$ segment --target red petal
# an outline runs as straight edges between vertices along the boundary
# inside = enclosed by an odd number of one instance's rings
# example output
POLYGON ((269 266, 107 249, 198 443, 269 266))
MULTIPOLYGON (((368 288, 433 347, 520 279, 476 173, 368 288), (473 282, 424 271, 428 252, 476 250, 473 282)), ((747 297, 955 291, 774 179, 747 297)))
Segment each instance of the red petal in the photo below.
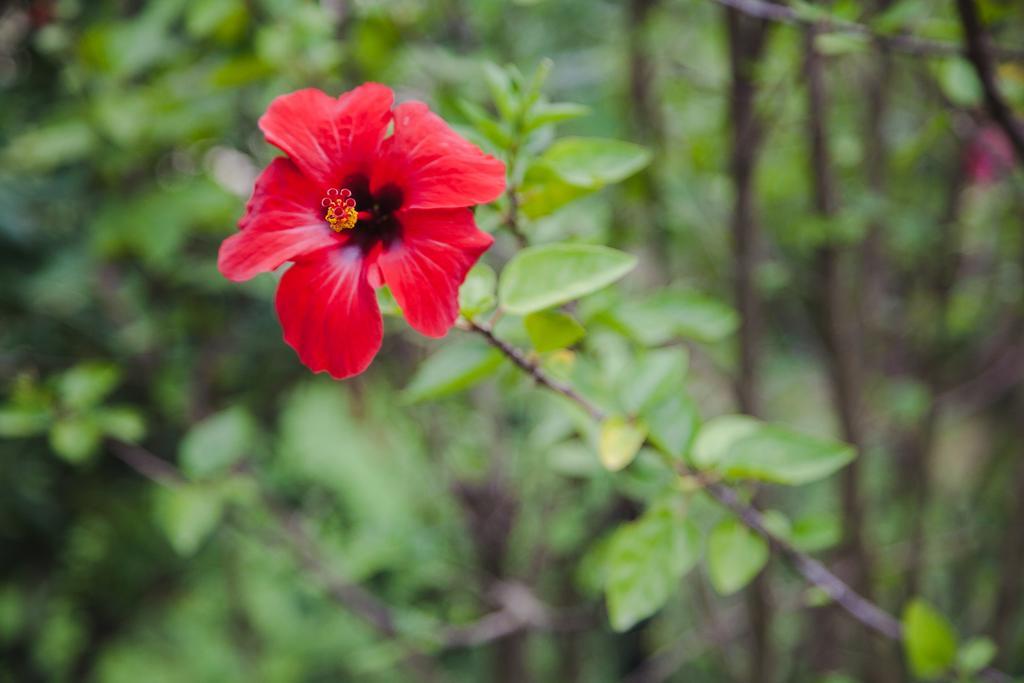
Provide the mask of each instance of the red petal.
POLYGON ((501 195, 505 187, 505 166, 500 160, 488 155, 453 131, 444 121, 419 102, 407 102, 394 109, 394 134, 382 143, 380 157, 373 168, 371 184, 374 193, 390 184, 397 185, 403 192, 402 208, 409 209, 458 208, 489 202, 501 195))
POLYGON ((221 273, 228 279, 242 281, 276 268, 284 262, 335 244, 340 237, 330 229, 322 218, 319 193, 288 159, 280 157, 273 160, 258 178, 245 214, 240 223, 241 231, 224 240, 220 248, 218 263, 221 273))
POLYGON ((453 324, 458 314, 458 290, 469 270, 494 241, 490 235, 476 228, 471 210, 459 209, 402 211, 396 216, 401 224, 401 236, 383 250, 377 263, 384 278, 410 325, 426 336, 443 337, 453 324))
POLYGON ((315 181, 321 191, 336 184, 348 175, 367 171, 391 118, 392 91, 385 86, 374 83, 366 83, 334 99, 317 89, 304 89, 276 98, 258 122, 268 141, 283 150, 308 178, 315 181))
POLYGON ((314 372, 326 371, 337 380, 361 373, 367 368, 381 346, 383 325, 375 293, 366 278, 368 261, 357 246, 325 250, 298 262, 285 272, 277 291, 276 306, 286 342, 296 350, 301 361, 314 372))

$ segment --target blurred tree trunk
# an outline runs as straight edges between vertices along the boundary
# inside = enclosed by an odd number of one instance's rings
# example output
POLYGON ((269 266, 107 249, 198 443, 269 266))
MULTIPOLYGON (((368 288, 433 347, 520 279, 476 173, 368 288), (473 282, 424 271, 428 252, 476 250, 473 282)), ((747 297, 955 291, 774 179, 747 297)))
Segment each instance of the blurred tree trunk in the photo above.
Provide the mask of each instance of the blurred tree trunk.
MULTIPOLYGON (((732 220, 733 277, 734 299, 740 318, 739 343, 739 374, 735 387, 740 412, 756 416, 760 415, 760 371, 762 312, 757 287, 757 271, 761 247, 760 229, 756 215, 754 179, 762 141, 762 131, 756 108, 757 85, 755 71, 764 49, 768 30, 767 22, 747 17, 734 9, 727 8, 725 14, 729 42, 730 82, 729 108, 731 121, 730 169, 734 187, 734 200, 732 220)), ((772 607, 770 600, 769 572, 767 567, 745 591, 752 637, 749 680, 755 683, 767 683, 775 678, 771 636, 772 607)))
POLYGON ((959 157, 954 163, 948 194, 948 203, 939 225, 936 248, 923 266, 926 277, 925 287, 934 305, 934 324, 926 336, 923 347, 914 351, 919 379, 928 389, 930 404, 918 428, 905 446, 906 456, 901 477, 913 511, 911 519, 909 559, 903 598, 908 599, 920 593, 923 581, 926 534, 926 514, 931 495, 931 468, 938 426, 941 414, 937 397, 946 365, 946 327, 945 322, 958 268, 959 236, 957 226, 960 218, 961 196, 966 182, 959 157))
MULTIPOLYGON (((505 484, 504 478, 498 468, 494 468, 489 477, 482 482, 460 482, 455 492, 466 514, 481 570, 481 592, 492 597, 500 581, 507 576, 507 555, 509 538, 516 520, 519 504, 514 494, 505 484)), ((528 680, 525 655, 525 634, 517 633, 497 640, 493 646, 493 675, 491 679, 497 683, 520 683, 528 680)))
MULTIPOLYGON (((880 200, 884 197, 889 181, 889 143, 886 131, 893 63, 888 47, 882 41, 876 41, 873 69, 869 76, 866 119, 864 134, 866 183, 873 197, 880 200)), ((884 247, 885 226, 880 212, 876 211, 861 249, 863 279, 864 345, 865 367, 873 372, 880 367, 882 350, 880 342, 885 324, 882 313, 883 299, 888 278, 888 265, 884 247)), ((890 0, 878 0, 875 9, 879 14, 891 4, 890 0)))
MULTIPOLYGON (((869 597, 871 592, 870 568, 863 537, 865 518, 861 497, 860 470, 865 447, 863 392, 864 365, 860 340, 863 323, 862 303, 859 296, 863 275, 847 250, 832 243, 830 234, 816 255, 817 308, 833 399, 843 438, 857 449, 859 457, 842 471, 840 481, 843 540, 837 556, 852 569, 850 583, 862 596, 869 597)), ((810 169, 814 211, 824 220, 834 219, 839 211, 839 199, 829 147, 828 106, 823 59, 816 49, 817 28, 811 26, 805 32, 805 73, 810 149, 810 169)), ((838 637, 835 610, 828 608, 819 610, 811 640, 815 669, 820 672, 832 670, 839 664, 838 637)), ((877 660, 869 654, 865 667, 867 680, 877 680, 877 660)))
MULTIPOLYGON (((881 377, 887 374, 887 343, 890 339, 885 312, 885 299, 891 278, 889 258, 885 248, 886 212, 875 210, 860 250, 860 263, 862 298, 862 328, 861 332, 862 374, 866 377, 881 377)), ((864 136, 866 185, 874 200, 881 202, 887 199, 890 176, 890 145, 887 128, 893 77, 894 62, 888 44, 877 39, 874 43, 873 65, 868 77, 864 136)), ((887 680, 898 679, 903 667, 901 649, 893 643, 877 643, 883 657, 875 668, 875 673, 887 680)), ((917 430, 906 452, 910 454, 924 453, 931 450, 937 418, 937 406, 933 405, 921 429, 917 430)), ((881 14, 892 5, 892 0, 877 0, 872 8, 873 14, 881 14)), ((897 355, 903 351, 903 344, 896 344, 897 355)), ((895 461, 891 466, 904 471, 895 461)), ((923 518, 918 514, 914 520, 923 518)))
POLYGON ((665 216, 664 201, 658 179, 658 174, 665 148, 664 125, 660 111, 661 99, 656 87, 655 61, 651 56, 651 41, 649 36, 652 12, 657 8, 658 0, 629 0, 627 7, 628 51, 628 73, 627 118, 631 125, 633 138, 649 147, 653 156, 651 164, 636 176, 632 183, 639 195, 640 215, 633 215, 631 221, 620 222, 625 225, 639 221, 646 235, 644 239, 663 276, 670 272, 670 249, 665 216))
POLYGON ((466 10, 461 0, 445 0, 443 4, 444 24, 444 30, 446 37, 446 42, 454 47, 458 52, 464 52, 478 44, 479 40, 469 19, 470 15, 466 10))
POLYGON ((1011 519, 1017 520, 1016 524, 1010 525, 1002 550, 994 613, 992 618, 991 633, 1003 660, 1009 665, 1014 651, 1014 629, 1018 627, 1024 600, 1024 526, 1019 523, 1024 517, 1024 454, 1021 450, 1024 443, 1024 391, 1018 391, 1011 413, 1015 425, 1011 438, 1016 440, 1010 447, 1016 460, 1016 471, 1009 498, 1014 503, 1011 519))
MULTIPOLYGON (((486 477, 480 481, 461 481, 456 483, 454 492, 464 512, 479 564, 480 592, 494 603, 493 607, 503 608, 506 595, 502 583, 512 577, 509 563, 509 541, 517 522, 521 503, 516 490, 509 482, 506 467, 507 452, 504 447, 505 439, 500 426, 503 414, 499 398, 488 388, 478 392, 479 406, 493 417, 495 428, 490 440, 494 447, 486 477)), ((490 679, 496 683, 523 683, 530 680, 526 656, 527 633, 519 632, 497 640, 492 646, 492 675, 490 679)))

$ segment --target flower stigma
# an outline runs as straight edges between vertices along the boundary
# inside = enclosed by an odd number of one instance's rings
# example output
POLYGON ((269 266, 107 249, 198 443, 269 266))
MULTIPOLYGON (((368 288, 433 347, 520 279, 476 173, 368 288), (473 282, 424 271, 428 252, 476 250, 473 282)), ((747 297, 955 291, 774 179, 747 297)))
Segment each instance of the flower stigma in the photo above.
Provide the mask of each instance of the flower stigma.
POLYGON ((333 231, 338 232, 354 228, 358 220, 359 215, 355 207, 357 203, 351 195, 351 191, 346 188, 339 190, 335 188, 329 188, 321 202, 321 206, 326 209, 325 219, 333 231))

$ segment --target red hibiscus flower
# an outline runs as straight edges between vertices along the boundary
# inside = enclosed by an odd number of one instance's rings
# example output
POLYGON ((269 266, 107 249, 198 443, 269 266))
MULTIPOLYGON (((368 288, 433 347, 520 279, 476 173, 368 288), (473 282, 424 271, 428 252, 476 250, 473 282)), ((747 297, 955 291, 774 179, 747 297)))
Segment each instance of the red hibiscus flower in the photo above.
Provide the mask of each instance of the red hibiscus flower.
POLYGON ((382 321, 374 289, 387 284, 410 325, 426 336, 443 337, 458 317, 457 290, 471 267, 492 242, 492 237, 476 228, 470 206, 495 200, 504 191, 505 165, 459 136, 421 102, 405 102, 392 109, 393 93, 385 86, 369 82, 335 99, 316 89, 306 89, 276 98, 258 123, 267 140, 288 155, 274 159, 260 175, 237 232, 221 244, 218 265, 223 276, 239 282, 293 261, 279 283, 275 305, 287 342, 310 369, 341 379, 360 373, 370 364, 382 342, 382 321))

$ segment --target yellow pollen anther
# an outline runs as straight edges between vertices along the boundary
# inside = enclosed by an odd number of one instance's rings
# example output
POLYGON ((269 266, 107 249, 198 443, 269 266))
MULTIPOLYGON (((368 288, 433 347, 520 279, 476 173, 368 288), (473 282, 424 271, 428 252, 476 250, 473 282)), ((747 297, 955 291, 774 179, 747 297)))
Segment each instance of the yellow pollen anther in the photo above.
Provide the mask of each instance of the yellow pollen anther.
POLYGON ((358 213, 355 207, 356 203, 348 189, 338 190, 330 187, 321 203, 322 207, 326 208, 325 219, 333 231, 338 232, 354 228, 358 219, 358 213))

